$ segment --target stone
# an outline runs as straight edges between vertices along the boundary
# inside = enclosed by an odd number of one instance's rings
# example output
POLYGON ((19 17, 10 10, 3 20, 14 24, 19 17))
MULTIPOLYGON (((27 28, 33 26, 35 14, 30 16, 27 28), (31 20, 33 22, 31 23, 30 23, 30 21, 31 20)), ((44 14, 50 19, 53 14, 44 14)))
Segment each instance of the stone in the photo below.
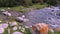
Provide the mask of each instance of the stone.
POLYGON ((8 23, 11 25, 9 26, 13 26, 18 25, 17 22, 13 21, 8 23))
POLYGON ((8 24, 4 23, 2 24, 0 24, 0 28, 7 28, 8 26, 8 24))
POLYGON ((1 19, 0 22, 2 22, 1 19))
POLYGON ((25 26, 25 28, 30 28, 27 26, 25 26))
POLYGON ((21 31, 24 32, 25 32, 25 28, 22 28, 21 31))
POLYGON ((16 31, 16 32, 11 33, 13 34, 23 34, 23 33, 16 31))
POLYGON ((19 30, 20 29, 23 27, 19 26, 19 30))
POLYGON ((14 26, 13 29, 14 31, 18 29, 17 26, 14 26))
POLYGON ((11 9, 9 7, 6 9, 11 9))
POLYGON ((22 15, 22 18, 25 18, 25 15, 22 15))
POLYGON ((21 17, 16 17, 16 21, 21 22, 23 22, 23 18, 21 17))
POLYGON ((0 28, 0 34, 4 33, 4 28, 0 28))
POLYGON ((2 13, 7 16, 12 16, 10 15, 12 14, 7 11, 3 12, 2 13))

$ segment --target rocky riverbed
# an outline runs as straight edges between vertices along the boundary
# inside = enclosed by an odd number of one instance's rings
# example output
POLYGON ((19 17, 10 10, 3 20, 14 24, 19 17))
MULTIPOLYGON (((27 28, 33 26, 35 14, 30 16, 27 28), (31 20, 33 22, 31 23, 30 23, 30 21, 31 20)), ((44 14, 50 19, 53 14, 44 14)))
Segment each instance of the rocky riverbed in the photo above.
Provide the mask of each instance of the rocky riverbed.
POLYGON ((18 34, 16 33, 21 34, 31 34, 30 32, 28 28, 29 28, 33 25, 39 23, 45 23, 49 25, 49 28, 53 28, 52 29, 56 28, 60 28, 60 8, 58 7, 45 7, 47 8, 37 9, 39 10, 35 9, 37 10, 32 10, 32 11, 24 14, 18 11, 10 10, 3 10, 5 9, 1 10, 0 11, 0 34, 6 34, 4 33, 9 34, 18 34), (29 33, 28 33, 27 32, 27 30, 28 30, 29 33))
MULTIPOLYGON (((16 22, 15 19, 17 17, 21 17, 23 14, 20 12, 12 10, 4 10, 4 9, 0 11, 0 34, 28 34, 24 31, 27 31, 25 29, 27 28, 29 28, 23 25, 19 22, 16 22)), ((30 29, 26 29, 28 30, 30 29)))

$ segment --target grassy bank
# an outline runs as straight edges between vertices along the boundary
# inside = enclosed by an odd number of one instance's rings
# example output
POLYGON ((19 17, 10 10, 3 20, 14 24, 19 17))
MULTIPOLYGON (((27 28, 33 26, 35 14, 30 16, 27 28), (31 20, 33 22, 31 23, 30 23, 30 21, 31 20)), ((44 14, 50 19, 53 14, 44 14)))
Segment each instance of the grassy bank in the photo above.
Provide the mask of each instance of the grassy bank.
MULTIPOLYGON (((22 9, 25 8, 29 8, 38 9, 48 6, 45 4, 42 5, 38 4, 34 4, 31 6, 26 7, 24 6, 20 6, 10 7, 9 8, 13 10, 20 11, 22 10, 23 11, 22 9)), ((8 7, 0 7, 0 11, 2 9, 7 9, 8 7)))

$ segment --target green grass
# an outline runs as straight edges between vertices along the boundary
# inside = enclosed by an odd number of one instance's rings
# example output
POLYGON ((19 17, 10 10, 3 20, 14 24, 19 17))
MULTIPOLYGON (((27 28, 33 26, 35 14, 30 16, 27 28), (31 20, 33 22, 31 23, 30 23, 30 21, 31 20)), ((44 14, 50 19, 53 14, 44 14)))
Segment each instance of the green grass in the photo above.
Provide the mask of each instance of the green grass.
POLYGON ((6 28, 3 34, 8 34, 8 30, 6 28))
MULTIPOLYGON (((54 32, 54 34, 60 34, 60 32, 54 32)), ((48 34, 52 34, 49 30, 48 34)))
MULTIPOLYGON (((47 4, 39 5, 41 4, 32 4, 34 5, 28 7, 20 6, 10 7, 8 8, 11 8, 11 10, 22 11, 24 11, 21 9, 26 8, 30 8, 39 9, 47 6, 47 4)), ((8 7, 4 7, 0 7, 0 11, 2 9, 7 9, 8 7)))
MULTIPOLYGON (((29 29, 25 29, 27 30, 23 33, 26 34, 31 34, 30 30, 29 29)), ((53 34, 60 34, 60 32, 56 32, 53 34)), ((49 30, 48 34, 52 34, 49 30)), ((11 32, 14 32, 12 29, 11 32)), ((21 32, 20 30, 19 32, 21 32)))
POLYGON ((60 32, 55 32, 55 34, 60 34, 60 32))
MULTIPOLYGON (((30 30, 27 28, 25 33, 23 34, 31 34, 30 30)), ((60 32, 54 32, 54 34, 60 34, 60 32)), ((49 30, 48 34, 52 34, 49 30)))
POLYGON ((29 7, 33 8, 37 8, 38 9, 43 8, 47 6, 47 4, 39 5, 41 4, 35 4, 29 7))
MULTIPOLYGON (((27 7, 29 8, 43 8, 47 6, 46 4, 42 5, 38 4, 34 4, 34 5, 27 7)), ((12 7, 11 9, 19 11, 24 8, 28 8, 23 6, 15 6, 17 7, 12 7)))
POLYGON ((26 27, 26 32, 23 34, 31 34, 30 30, 27 28, 26 27))

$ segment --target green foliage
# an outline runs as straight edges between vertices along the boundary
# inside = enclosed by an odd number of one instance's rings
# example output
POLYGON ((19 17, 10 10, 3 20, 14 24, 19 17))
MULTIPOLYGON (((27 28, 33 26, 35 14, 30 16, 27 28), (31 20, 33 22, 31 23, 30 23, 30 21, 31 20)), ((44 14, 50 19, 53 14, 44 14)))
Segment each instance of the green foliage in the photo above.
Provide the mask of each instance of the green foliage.
POLYGON ((47 3, 49 5, 56 5, 60 4, 60 0, 32 0, 33 3, 38 3, 42 4, 47 3))
POLYGON ((3 34, 8 34, 8 30, 6 28, 3 34))
MULTIPOLYGON (((54 34, 60 34, 60 32, 54 32, 54 34)), ((52 33, 49 29, 48 34, 52 34, 52 33)))
POLYGON ((14 0, 10 1, 12 0, 0 0, 0 6, 4 6, 2 7, 7 6, 13 6, 14 5, 16 1, 14 0))
POLYGON ((27 28, 26 27, 26 32, 23 34, 31 34, 30 30, 27 28))
POLYGON ((32 3, 32 1, 30 0, 0 0, 0 7, 3 6, 1 7, 9 6, 9 7, 13 6, 24 5, 31 5, 32 3))
POLYGON ((57 5, 59 0, 47 0, 47 3, 51 5, 57 5))
POLYGON ((32 5, 32 0, 24 0, 26 6, 31 5, 32 5))
POLYGON ((60 4, 60 0, 0 0, 0 8, 1 6, 4 7, 9 7, 22 5, 26 7, 31 6, 34 2, 37 3, 43 4, 46 3, 52 5, 60 4))

